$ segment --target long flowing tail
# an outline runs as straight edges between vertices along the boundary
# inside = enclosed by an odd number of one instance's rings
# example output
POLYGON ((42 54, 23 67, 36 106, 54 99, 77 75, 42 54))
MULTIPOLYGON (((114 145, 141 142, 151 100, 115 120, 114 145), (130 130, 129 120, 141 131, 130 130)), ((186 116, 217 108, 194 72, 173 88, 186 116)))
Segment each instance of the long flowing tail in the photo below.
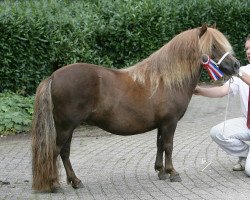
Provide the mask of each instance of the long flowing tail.
POLYGON ((32 186, 34 190, 41 191, 52 191, 54 182, 58 182, 58 170, 56 160, 54 154, 56 147, 56 131, 54 123, 53 114, 53 104, 51 96, 51 89, 52 77, 49 77, 40 83, 37 89, 36 93, 34 111, 32 127, 32 165, 33 181, 32 186))

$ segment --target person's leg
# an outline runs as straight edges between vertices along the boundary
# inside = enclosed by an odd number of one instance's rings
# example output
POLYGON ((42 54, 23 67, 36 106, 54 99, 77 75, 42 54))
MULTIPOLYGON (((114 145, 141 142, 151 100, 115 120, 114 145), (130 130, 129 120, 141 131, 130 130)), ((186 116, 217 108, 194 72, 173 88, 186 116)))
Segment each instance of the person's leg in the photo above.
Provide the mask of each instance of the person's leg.
POLYGON ((241 157, 247 157, 249 150, 249 145, 243 141, 250 141, 250 130, 247 128, 246 123, 246 119, 244 118, 234 118, 236 119, 231 119, 226 121, 224 126, 224 122, 221 123, 213 127, 210 132, 211 138, 226 152, 231 155, 241 157))
POLYGON ((227 120, 226 123, 223 122, 215 126, 211 129, 210 134, 213 140, 226 152, 231 155, 240 157, 238 162, 233 168, 234 171, 244 171, 246 167, 246 174, 250 174, 250 156, 247 163, 245 168, 246 158, 248 156, 249 150, 249 145, 244 142, 245 141, 249 141, 250 139, 250 130, 247 128, 246 123, 246 119, 244 118, 234 118, 236 119, 227 120))
POLYGON ((250 176, 250 151, 249 151, 245 164, 245 172, 247 176, 250 176))

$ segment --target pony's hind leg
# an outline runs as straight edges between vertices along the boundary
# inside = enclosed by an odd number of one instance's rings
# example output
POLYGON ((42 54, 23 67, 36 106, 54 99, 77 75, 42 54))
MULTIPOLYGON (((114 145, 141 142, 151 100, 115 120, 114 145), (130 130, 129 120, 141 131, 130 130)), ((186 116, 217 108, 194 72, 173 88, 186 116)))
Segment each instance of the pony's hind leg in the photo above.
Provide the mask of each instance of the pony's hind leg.
POLYGON ((72 185, 73 189, 74 187, 75 189, 84 187, 80 179, 77 178, 72 167, 69 157, 70 155, 70 148, 72 137, 72 132, 70 136, 64 145, 63 146, 61 150, 60 155, 66 171, 67 178, 67 182, 72 185))
POLYGON ((60 186, 59 180, 58 163, 58 156, 60 153, 60 151, 61 147, 57 145, 56 146, 56 147, 54 151, 54 156, 53 161, 54 169, 53 169, 54 171, 51 176, 52 185, 51 188, 51 192, 56 193, 63 192, 60 186))

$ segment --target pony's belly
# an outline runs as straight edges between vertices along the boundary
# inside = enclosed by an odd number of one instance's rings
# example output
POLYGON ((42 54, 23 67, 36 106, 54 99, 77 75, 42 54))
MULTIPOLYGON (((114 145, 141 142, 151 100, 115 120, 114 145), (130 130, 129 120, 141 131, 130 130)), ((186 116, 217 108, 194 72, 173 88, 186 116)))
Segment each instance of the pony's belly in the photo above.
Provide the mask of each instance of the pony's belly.
POLYGON ((127 136, 139 134, 141 134, 152 130, 156 128, 144 129, 139 130, 132 129, 128 127, 127 129, 122 129, 112 128, 100 127, 100 126, 98 127, 106 131, 116 135, 127 136))
POLYGON ((135 120, 127 121, 129 120, 121 120, 118 119, 109 121, 97 120, 90 120, 86 121, 89 125, 93 125, 98 127, 104 130, 113 134, 120 135, 132 135, 144 133, 152 130, 156 128, 157 127, 153 124, 149 122, 145 123, 142 123, 135 120))

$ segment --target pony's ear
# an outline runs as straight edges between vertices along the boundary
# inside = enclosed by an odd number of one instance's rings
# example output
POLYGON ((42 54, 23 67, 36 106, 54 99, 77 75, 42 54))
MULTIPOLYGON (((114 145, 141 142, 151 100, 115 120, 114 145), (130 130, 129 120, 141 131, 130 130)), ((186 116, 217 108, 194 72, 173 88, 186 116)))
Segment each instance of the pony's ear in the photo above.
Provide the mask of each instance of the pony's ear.
POLYGON ((216 29, 216 22, 210 27, 216 29))
POLYGON ((199 30, 199 37, 200 39, 207 30, 207 24, 203 24, 201 28, 199 30))

